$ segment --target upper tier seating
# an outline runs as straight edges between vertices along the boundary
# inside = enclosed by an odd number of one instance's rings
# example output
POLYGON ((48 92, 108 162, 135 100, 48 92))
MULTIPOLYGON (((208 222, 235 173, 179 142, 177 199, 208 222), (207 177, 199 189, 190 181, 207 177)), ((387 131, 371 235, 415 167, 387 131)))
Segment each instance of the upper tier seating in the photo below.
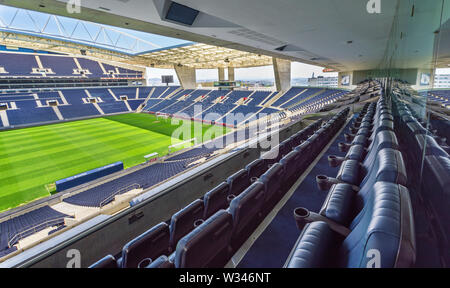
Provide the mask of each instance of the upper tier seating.
MULTIPOLYGON (((0 75, 1 78, 16 77, 53 78, 64 77, 78 78, 82 77, 93 78, 98 78, 111 77, 111 75, 104 73, 98 61, 80 57, 75 58, 70 56, 47 54, 30 54, 22 53, 0 52, 0 67, 3 67, 7 73, 0 75), (50 73, 33 73, 33 69, 39 69, 38 60, 40 61, 43 69, 49 69, 50 73), (87 70, 86 73, 76 73, 76 70, 80 70, 87 70), (75 59, 79 62, 80 67, 77 66, 75 59)), ((143 78, 143 72, 126 69, 119 67, 103 64, 115 73, 114 77, 127 78, 143 78)))

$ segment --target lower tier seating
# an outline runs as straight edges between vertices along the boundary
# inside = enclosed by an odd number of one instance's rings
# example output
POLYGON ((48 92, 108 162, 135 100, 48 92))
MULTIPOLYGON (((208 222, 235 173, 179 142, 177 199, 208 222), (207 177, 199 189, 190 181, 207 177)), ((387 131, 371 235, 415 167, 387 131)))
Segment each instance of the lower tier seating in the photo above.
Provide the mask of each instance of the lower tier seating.
MULTIPOLYGON (((306 168, 344 123, 349 111, 348 107, 335 116, 322 126, 320 120, 312 124, 281 143, 270 151, 231 176, 224 182, 205 194, 203 198, 195 201, 179 212, 173 215, 170 224, 162 223, 156 226, 134 239, 124 246, 121 257, 117 261, 119 267, 173 267, 182 268, 223 267, 232 255, 248 237, 267 214, 288 190, 287 180, 301 175, 304 171, 293 169, 293 165, 306 168), (300 163, 294 163, 291 159, 301 159, 300 163), (298 157, 305 154, 308 157, 298 157)), ((103 267, 103 260, 92 265, 91 267, 103 267)), ((111 257, 104 259, 110 261, 111 257)))

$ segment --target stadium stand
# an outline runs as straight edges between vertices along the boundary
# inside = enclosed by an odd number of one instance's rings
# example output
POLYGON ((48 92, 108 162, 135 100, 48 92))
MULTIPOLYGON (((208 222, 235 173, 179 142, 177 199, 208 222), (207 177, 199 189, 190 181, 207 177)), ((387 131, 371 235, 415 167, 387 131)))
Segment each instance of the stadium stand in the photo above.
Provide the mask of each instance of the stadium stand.
POLYGON ((45 206, 32 211, 6 221, 0 223, 0 255, 3 256, 17 250, 13 246, 21 239, 47 228, 51 227, 64 225, 64 218, 69 218, 73 217, 54 210, 48 206, 45 206))
MULTIPOLYGON (((321 127, 321 120, 315 122, 264 155, 258 160, 259 164, 253 163, 229 177, 226 182, 219 185, 206 194, 203 200, 196 200, 185 208, 173 215, 170 226, 164 223, 157 225, 128 243, 124 247, 121 258, 117 260, 119 267, 175 267, 179 268, 206 267, 223 267, 233 253, 248 236, 273 206, 287 191, 287 186, 283 184, 283 180, 302 173, 302 169, 295 169, 291 165, 306 168, 313 159, 325 146, 332 135, 336 133, 344 123, 349 111, 347 107, 321 127), (309 155, 309 157, 302 157, 300 163, 286 160, 276 163, 281 160, 283 156, 288 159, 293 156, 287 156, 290 152, 297 155, 309 155), (274 158, 268 156, 273 154, 278 156, 274 158), (287 177, 288 170, 291 177, 287 177), (159 239, 157 243, 152 239, 159 239), (153 242, 151 246, 145 244, 153 242), (172 254, 169 258, 166 253, 172 254), (140 253, 134 252, 136 248, 140 253)), ((101 267, 104 259, 90 267, 101 267)), ((115 262, 109 255, 108 261, 115 262)))
POLYGON ((0 52, 0 63, 7 73, 0 74, 0 78, 12 77, 16 78, 25 77, 45 78, 66 77, 78 78, 82 77, 89 78, 105 78, 113 76, 123 78, 142 78, 143 73, 139 71, 130 70, 89 59, 85 58, 60 55, 42 54, 13 53, 7 52, 0 52), (100 65, 108 67, 104 73, 100 65), (38 65, 37 58, 42 65, 42 68, 38 65), (109 71, 113 71, 114 75, 107 73, 109 71), (79 67, 77 66, 78 61, 79 67))

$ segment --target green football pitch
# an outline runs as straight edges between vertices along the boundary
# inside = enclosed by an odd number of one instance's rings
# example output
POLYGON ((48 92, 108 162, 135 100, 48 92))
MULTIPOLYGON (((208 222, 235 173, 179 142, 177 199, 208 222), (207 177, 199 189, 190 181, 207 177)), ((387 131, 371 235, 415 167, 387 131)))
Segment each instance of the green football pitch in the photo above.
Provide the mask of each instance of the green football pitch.
POLYGON ((172 119, 162 119, 150 114, 125 114, 99 118, 0 132, 0 212, 9 209, 45 196, 49 196, 55 181, 122 160, 126 169, 146 161, 143 156, 156 152, 161 156, 168 154, 168 146, 179 143, 184 139, 196 138, 201 140, 202 136, 214 138, 228 132, 226 128, 187 121, 180 121, 173 123, 172 119))

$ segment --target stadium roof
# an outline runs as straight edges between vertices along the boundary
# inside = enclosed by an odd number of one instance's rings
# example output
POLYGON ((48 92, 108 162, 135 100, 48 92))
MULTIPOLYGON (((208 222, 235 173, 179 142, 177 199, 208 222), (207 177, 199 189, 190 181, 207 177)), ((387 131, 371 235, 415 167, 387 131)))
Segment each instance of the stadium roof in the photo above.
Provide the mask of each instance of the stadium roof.
POLYGON ((165 68, 173 67, 173 65, 181 65, 201 69, 213 68, 240 67, 250 67, 272 65, 272 58, 268 56, 216 46, 206 44, 194 43, 177 46, 140 53, 139 54, 139 61, 143 61, 142 58, 146 59, 150 66, 165 68))
POLYGON ((171 68, 175 65, 181 65, 195 68, 242 67, 252 67, 272 65, 272 58, 267 56, 228 48, 198 43, 146 33, 103 25, 81 20, 18 8, 0 5, 0 44, 8 46, 27 48, 71 54, 80 54, 82 49, 89 56, 122 63, 160 68, 171 68))
MULTIPOLYGON (((283 1, 265 0, 194 0, 176 0, 181 4, 185 5, 199 12, 199 16, 189 25, 182 24, 167 20, 164 15, 164 6, 171 1, 166 0, 150 1, 146 0, 110 1, 95 0, 81 1, 82 13, 68 13, 66 5, 68 1, 44 0, 3 0, 3 4, 81 19, 95 19, 99 23, 124 27, 135 30, 148 32, 186 40, 276 57, 334 69, 338 71, 348 71, 380 68, 380 64, 386 63, 386 56, 393 33, 398 29, 405 32, 400 40, 406 43, 404 47, 412 47, 399 54, 397 68, 426 68, 432 66, 434 46, 433 42, 437 38, 435 33, 449 18, 448 8, 441 18, 442 1, 406 1, 401 5, 396 1, 382 1, 381 13, 369 13, 367 9, 367 1, 355 0, 332 0, 310 1, 287 0, 283 1), (400 23, 408 23, 406 27, 394 25, 400 23)), ((450 61, 443 58, 450 53, 449 48, 439 44, 437 64, 443 67, 449 65, 450 61)))

